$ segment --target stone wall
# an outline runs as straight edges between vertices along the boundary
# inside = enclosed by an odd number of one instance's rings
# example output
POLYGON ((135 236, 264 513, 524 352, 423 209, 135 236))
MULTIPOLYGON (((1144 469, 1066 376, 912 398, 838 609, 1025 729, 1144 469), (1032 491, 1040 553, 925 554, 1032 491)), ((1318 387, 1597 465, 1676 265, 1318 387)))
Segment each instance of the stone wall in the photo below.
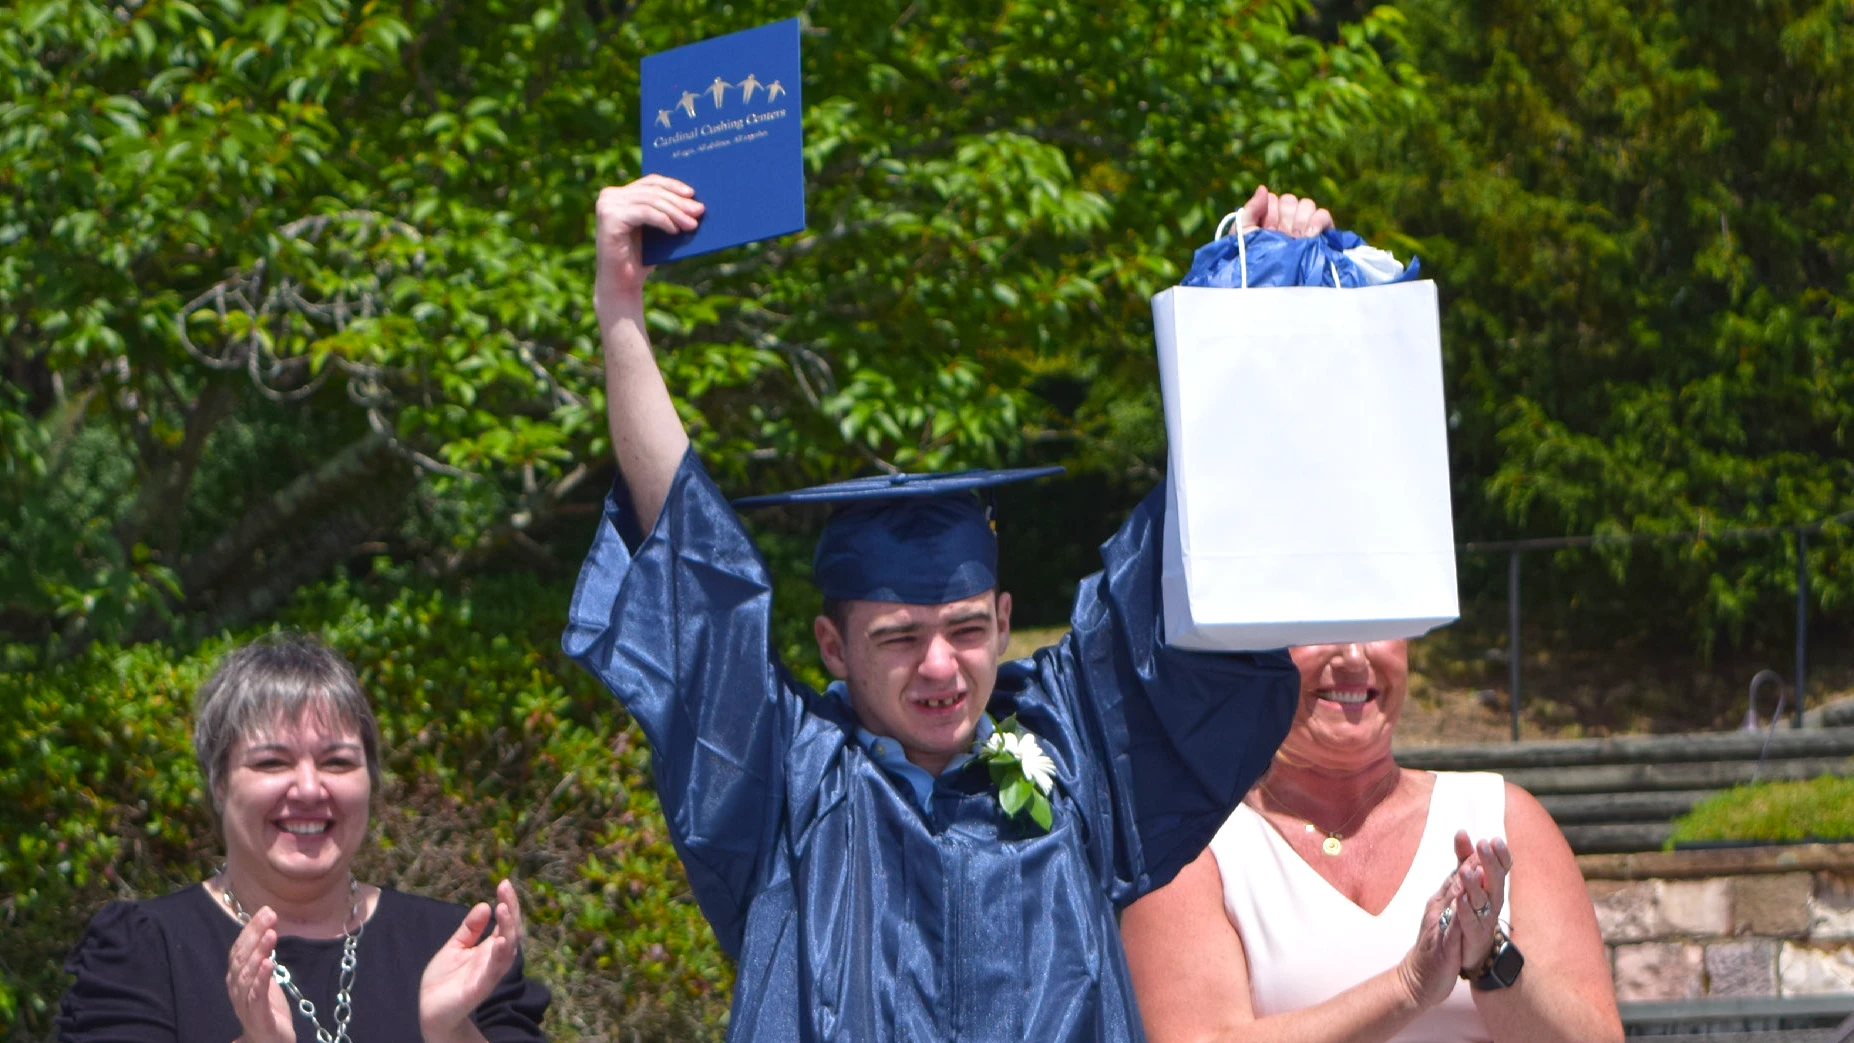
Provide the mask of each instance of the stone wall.
POLYGON ((1767 997, 1854 993, 1854 845, 1804 846, 1579 858, 1611 961, 1620 1002, 1767 997))

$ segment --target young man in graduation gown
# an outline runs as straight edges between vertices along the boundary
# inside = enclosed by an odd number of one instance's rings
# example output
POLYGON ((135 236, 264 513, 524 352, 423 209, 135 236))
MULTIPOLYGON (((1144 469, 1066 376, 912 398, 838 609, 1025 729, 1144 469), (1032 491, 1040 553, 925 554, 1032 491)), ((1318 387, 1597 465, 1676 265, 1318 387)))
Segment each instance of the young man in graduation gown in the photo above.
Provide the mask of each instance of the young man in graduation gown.
MULTIPOLYGON (((598 196, 595 305, 606 359, 609 421, 620 473, 577 585, 564 644, 635 716, 653 747, 658 795, 697 900, 738 970, 728 1035, 733 1041, 1110 1041, 1142 1038, 1115 914, 1195 858, 1269 762, 1295 711, 1299 677, 1285 653, 1205 654, 1167 648, 1159 631, 1163 489, 1147 498, 1103 547, 1104 570, 1080 583, 1068 636, 1032 659, 1000 664, 1009 637, 1010 595, 996 589, 996 541, 972 493, 850 500, 826 523, 814 569, 831 609, 814 624, 821 658, 839 682, 816 694, 789 676, 771 643, 769 576, 740 522, 692 452, 645 335, 641 228, 693 229, 703 210, 685 184, 653 175, 598 196), (1011 714, 1053 763, 1047 828, 1024 813, 1005 814, 980 747, 1011 714)), ((1310 233, 1331 219, 1310 204, 1257 191, 1252 224, 1310 233)))

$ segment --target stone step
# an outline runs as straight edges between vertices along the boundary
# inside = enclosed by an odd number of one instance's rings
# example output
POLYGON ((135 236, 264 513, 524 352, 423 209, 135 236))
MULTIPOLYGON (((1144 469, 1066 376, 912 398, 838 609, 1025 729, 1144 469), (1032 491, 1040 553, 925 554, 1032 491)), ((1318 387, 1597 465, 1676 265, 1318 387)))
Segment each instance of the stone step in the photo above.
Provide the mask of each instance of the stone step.
POLYGON ((1842 698, 1819 706, 1813 710, 1805 713, 1805 727, 1829 728, 1854 726, 1854 698, 1842 698))
POLYGON ((1618 1004, 1627 1037, 1660 1036, 1699 1037, 1720 1043, 1849 1043, 1854 1037, 1854 996, 1843 994, 1774 997, 1714 998, 1674 1001, 1624 1002, 1618 1004))
POLYGON ((1408 767, 1433 770, 1484 771, 1628 764, 1662 764, 1727 760, 1757 760, 1769 740, 1767 760, 1842 758, 1854 757, 1854 726, 1815 729, 1779 730, 1773 734, 1740 732, 1641 736, 1580 740, 1546 740, 1509 743, 1444 746, 1400 747, 1396 752, 1398 762, 1408 767))
POLYGON ((1669 834, 1671 821, 1711 794, 1757 780, 1776 781, 1806 780, 1825 775, 1854 776, 1854 727, 1778 731, 1773 735, 1742 733, 1628 737, 1600 740, 1555 741, 1400 749, 1396 754, 1402 766, 1432 770, 1496 771, 1538 797, 1561 827, 1577 854, 1625 853, 1658 850, 1669 834))
MULTIPOLYGON (((1579 867, 1587 880, 1638 881, 1650 879, 1695 880, 1725 877, 1785 877, 1802 873, 1848 874, 1854 870, 1854 843, 1836 842, 1712 848, 1690 848, 1678 851, 1652 851, 1578 856, 1579 867)), ((1807 903, 1791 903, 1796 910, 1807 911, 1807 903)))
POLYGON ((1666 1036, 1703 1036, 1704 1043, 1841 1043, 1846 1037, 1836 1035, 1833 1028, 1787 1028, 1738 1032, 1711 1028, 1695 1029, 1684 1025, 1677 1028, 1667 1028, 1660 1031, 1641 1030, 1626 1034, 1631 1038, 1655 1035, 1666 1036))
POLYGON ((1620 853, 1658 850, 1669 834, 1670 822, 1710 794, 1758 780, 1779 781, 1805 780, 1827 775, 1854 777, 1854 719, 1839 705, 1824 708, 1819 719, 1832 726, 1756 733, 1743 732, 1620 737, 1607 739, 1530 741, 1518 743, 1398 748, 1397 759, 1405 767, 1430 770, 1495 771, 1537 796, 1557 821, 1577 854, 1620 853))
POLYGON ((1541 802, 1561 828, 1577 825, 1644 823, 1665 823, 1690 811, 1694 804, 1717 791, 1704 789, 1630 793, 1546 794, 1539 797, 1541 802))
POLYGON ((1671 833, 1671 825, 1666 822, 1656 823, 1619 823, 1561 826, 1562 831, 1574 854, 1616 854, 1655 851, 1660 850, 1671 833))
POLYGON ((1736 761, 1606 764, 1580 767, 1520 768, 1503 772, 1506 778, 1542 798, 1548 794, 1583 794, 1636 793, 1647 791, 1719 790, 1751 782, 1754 778, 1766 780, 1804 780, 1826 775, 1854 775, 1854 764, 1845 757, 1803 757, 1767 761, 1760 770, 1755 760, 1736 761))

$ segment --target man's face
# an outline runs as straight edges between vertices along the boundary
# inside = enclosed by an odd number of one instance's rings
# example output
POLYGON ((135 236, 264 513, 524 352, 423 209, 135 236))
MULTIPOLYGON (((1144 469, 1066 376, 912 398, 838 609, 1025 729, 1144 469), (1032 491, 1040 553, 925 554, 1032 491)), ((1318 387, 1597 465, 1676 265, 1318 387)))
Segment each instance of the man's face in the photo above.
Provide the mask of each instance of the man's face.
POLYGON ((864 729, 897 740, 910 761, 937 775, 953 757, 968 750, 994 687, 999 662, 1009 641, 1010 594, 987 592, 962 600, 936 605, 916 605, 891 602, 847 601, 842 629, 825 615, 815 619, 814 630, 826 668, 848 686, 852 707, 864 729))

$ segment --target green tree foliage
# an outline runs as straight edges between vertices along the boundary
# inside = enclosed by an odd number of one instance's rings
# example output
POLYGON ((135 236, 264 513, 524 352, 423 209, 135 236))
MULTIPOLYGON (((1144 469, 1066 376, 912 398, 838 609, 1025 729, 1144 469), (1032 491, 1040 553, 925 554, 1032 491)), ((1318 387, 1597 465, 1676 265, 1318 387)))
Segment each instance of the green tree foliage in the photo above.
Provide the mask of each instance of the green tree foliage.
MULTIPOLYGON (((545 556, 538 534, 604 456, 601 390, 589 311, 588 215, 596 188, 637 174, 635 65, 641 54, 791 14, 789 3, 611 5, 594 0, 267 4, 45 0, 0 11, 8 97, 0 111, 0 188, 6 195, 0 317, 13 393, 6 398, 5 628, 37 642, 152 637, 175 609, 197 631, 265 614, 299 584, 374 543, 444 574, 510 553, 545 556), (240 447, 257 466, 213 474, 240 447)), ((1267 3, 832 5, 805 12, 810 231, 786 240, 675 265, 653 282, 651 321, 698 444, 726 482, 742 490, 875 468, 976 464, 1038 453, 1150 476, 1159 454, 1144 304, 1239 193, 1264 176, 1317 182, 1318 156, 1398 92, 1372 44, 1395 20, 1374 14, 1331 43, 1295 33, 1302 2, 1267 3)))
MULTIPOLYGON (((790 2, 464 0, 18 0, 0 8, 0 661, 6 905, 0 1000, 37 1033, 57 980, 47 961, 103 893, 149 893, 198 876, 209 857, 178 732, 179 706, 225 638, 279 613, 330 634, 365 667, 398 739, 397 796, 453 832, 433 834, 383 811, 384 871, 408 871, 407 844, 444 852, 470 887, 538 851, 531 808, 575 803, 559 854, 528 870, 554 974, 617 983, 566 1022, 588 1033, 644 1023, 686 999, 711 1019, 726 977, 686 902, 645 794, 638 746, 551 647, 557 608, 489 622, 470 585, 498 571, 567 575, 608 465, 589 294, 593 194, 638 173, 636 63, 643 54, 796 13, 790 2), (360 595, 318 587, 343 562, 394 583, 450 594, 360 595)), ((1854 294, 1849 0, 1567 0, 1550 4, 1417 0, 1380 8, 1345 0, 1163 0, 1142 2, 818 3, 804 6, 809 231, 664 268, 650 284, 650 322, 685 420, 722 483, 741 493, 879 469, 1067 461, 1078 479, 1033 496, 1006 533, 1007 577, 1029 560, 1071 579, 1087 569, 1087 547, 1159 473, 1163 456, 1147 303, 1256 181, 1317 196, 1378 243, 1423 254, 1444 293, 1458 533, 1465 538, 1791 526, 1853 509, 1854 294)), ((1600 643, 1668 617, 1705 642, 1788 620, 1789 543, 1678 540, 1555 559, 1534 600, 1576 605, 1600 643)), ((1845 620, 1854 581, 1844 525, 1811 544, 1816 603, 1845 620)), ((776 572, 803 568, 802 521, 772 514, 759 529, 776 572)), ((797 647, 807 587, 787 583, 782 633, 797 647)), ((1499 593, 1504 576, 1467 557, 1467 594, 1499 593)), ((512 605, 561 601, 532 587, 512 605)))
MULTIPOLYGON (((1854 149, 1843 129, 1854 119, 1854 7, 1844 1, 1740 3, 1578 0, 1547 4, 1407 0, 1409 58, 1425 78, 1425 104, 1416 116, 1371 136, 1353 193, 1381 228, 1407 231, 1443 286, 1458 530, 1465 537, 1686 532, 1805 524, 1854 510, 1854 149)), ((1539 602, 1577 603, 1589 632, 1638 631, 1645 619, 1682 621, 1704 643, 1760 631, 1789 637, 1795 544, 1785 537, 1730 543, 1701 538, 1615 546, 1600 555, 1559 555, 1539 602)), ((1854 590, 1845 524, 1814 540, 1810 565, 1818 604, 1844 615, 1854 590)))
MULTIPOLYGON (((551 647, 565 593, 475 580, 486 570, 569 570, 607 454, 589 300, 589 217, 596 188, 637 174, 636 64, 641 54, 793 14, 792 4, 532 0, 244 3, 231 0, 21 0, 0 17, 0 639, 13 672, 0 677, 7 942, 0 950, 0 1006, 24 1038, 43 1035, 60 986, 56 958, 103 897, 154 894, 203 875, 214 851, 182 737, 183 706, 228 637, 277 614, 323 632, 362 666, 395 750, 374 875, 440 893, 473 894, 498 872, 516 870, 534 901, 535 968, 569 997, 554 1030, 606 1039, 718 1018, 728 977, 683 890, 642 770, 642 745, 551 647), (312 585, 342 561, 381 569, 376 591, 416 577, 418 593, 364 595, 312 585)), ((1262 177, 1326 184, 1320 156, 1399 91, 1373 45, 1397 27, 1381 14, 1328 42, 1297 34, 1298 2, 832 4, 805 9, 809 232, 664 269, 652 283, 650 321, 685 418, 721 479, 741 491, 868 470, 1070 457, 1107 478, 1151 481, 1161 456, 1144 296, 1171 280, 1216 218, 1262 177)), ((801 541, 774 523, 766 537, 776 567, 802 560, 801 541)))

